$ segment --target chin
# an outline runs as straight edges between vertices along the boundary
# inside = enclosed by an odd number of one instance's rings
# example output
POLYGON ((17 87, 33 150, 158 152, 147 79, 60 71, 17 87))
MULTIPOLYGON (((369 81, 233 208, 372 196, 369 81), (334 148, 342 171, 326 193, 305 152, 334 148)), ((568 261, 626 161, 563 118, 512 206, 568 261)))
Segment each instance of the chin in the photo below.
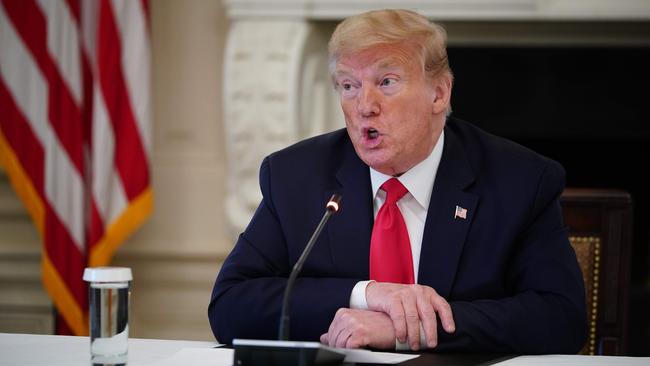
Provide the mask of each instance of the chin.
POLYGON ((366 164, 373 169, 387 175, 394 175, 395 173, 395 169, 389 164, 384 161, 370 160, 365 160, 366 164))
POLYGON ((377 171, 390 175, 394 175, 395 173, 394 164, 391 164, 392 159, 386 156, 386 151, 379 151, 379 149, 371 151, 361 151, 361 153, 358 149, 357 153, 363 162, 370 167, 377 171))

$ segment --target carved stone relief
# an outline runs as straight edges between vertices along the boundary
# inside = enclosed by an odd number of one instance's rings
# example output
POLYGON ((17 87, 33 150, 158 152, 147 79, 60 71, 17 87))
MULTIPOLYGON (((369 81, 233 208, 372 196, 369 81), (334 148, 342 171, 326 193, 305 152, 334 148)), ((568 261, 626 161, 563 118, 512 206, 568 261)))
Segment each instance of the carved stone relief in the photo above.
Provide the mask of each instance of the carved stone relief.
POLYGON ((245 228, 261 199, 258 182, 258 172, 261 161, 266 155, 290 145, 304 138, 343 126, 342 117, 334 114, 332 106, 335 99, 327 71, 327 37, 315 25, 305 21, 278 20, 274 21, 237 20, 232 23, 226 47, 224 72, 224 116, 228 170, 228 191, 226 201, 226 212, 230 234, 234 238, 245 228))

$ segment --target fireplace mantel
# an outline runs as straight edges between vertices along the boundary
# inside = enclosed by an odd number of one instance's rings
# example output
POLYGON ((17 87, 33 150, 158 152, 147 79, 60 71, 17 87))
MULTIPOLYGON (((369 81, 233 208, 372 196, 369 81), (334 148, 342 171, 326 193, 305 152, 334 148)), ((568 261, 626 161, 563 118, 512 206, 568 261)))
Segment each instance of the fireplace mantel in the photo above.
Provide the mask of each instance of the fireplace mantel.
POLYGON ((256 17, 313 20, 339 20, 351 15, 374 9, 399 7, 416 10, 422 14, 440 21, 450 20, 495 21, 513 20, 518 21, 619 21, 641 21, 650 19, 650 3, 646 0, 627 0, 623 1, 609 0, 439 0, 359 0, 355 1, 343 0, 224 0, 229 18, 236 19, 256 17))

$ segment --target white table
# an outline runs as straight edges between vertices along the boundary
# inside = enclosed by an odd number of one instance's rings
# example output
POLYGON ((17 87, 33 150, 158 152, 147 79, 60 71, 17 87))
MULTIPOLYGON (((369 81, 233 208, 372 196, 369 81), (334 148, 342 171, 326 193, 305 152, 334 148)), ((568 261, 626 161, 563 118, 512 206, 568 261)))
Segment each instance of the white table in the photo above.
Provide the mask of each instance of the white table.
MULTIPOLYGON (((90 366, 90 346, 88 337, 44 335, 14 334, 0 333, 0 366, 41 366, 45 365, 90 366)), ((216 342, 183 341, 144 339, 136 339, 130 338, 129 343, 128 366, 137 366, 152 365, 170 358, 181 349, 192 348, 199 348, 208 349, 218 346, 216 342)))
MULTIPOLYGON (((0 366, 39 366, 43 365, 52 366, 90 366, 90 361, 89 337, 16 334, 0 333, 0 366)), ((215 342, 138 339, 129 340, 128 366, 169 366, 173 365, 190 366, 230 366, 232 362, 232 349, 214 348, 219 345, 215 342)), ((496 364, 500 366, 576 366, 582 365, 597 366, 650 366, 650 357, 635 358, 631 357, 587 356, 559 355, 544 355, 542 356, 521 356, 496 364)))

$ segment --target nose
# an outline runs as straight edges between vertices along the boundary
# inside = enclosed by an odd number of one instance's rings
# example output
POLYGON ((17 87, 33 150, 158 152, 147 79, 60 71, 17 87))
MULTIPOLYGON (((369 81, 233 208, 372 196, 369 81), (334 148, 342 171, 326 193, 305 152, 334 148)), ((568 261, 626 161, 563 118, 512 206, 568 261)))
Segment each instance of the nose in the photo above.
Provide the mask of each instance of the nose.
POLYGON ((369 117, 377 115, 380 113, 380 96, 377 89, 372 86, 362 86, 359 92, 358 96, 357 105, 357 109, 358 113, 364 117, 369 117))

